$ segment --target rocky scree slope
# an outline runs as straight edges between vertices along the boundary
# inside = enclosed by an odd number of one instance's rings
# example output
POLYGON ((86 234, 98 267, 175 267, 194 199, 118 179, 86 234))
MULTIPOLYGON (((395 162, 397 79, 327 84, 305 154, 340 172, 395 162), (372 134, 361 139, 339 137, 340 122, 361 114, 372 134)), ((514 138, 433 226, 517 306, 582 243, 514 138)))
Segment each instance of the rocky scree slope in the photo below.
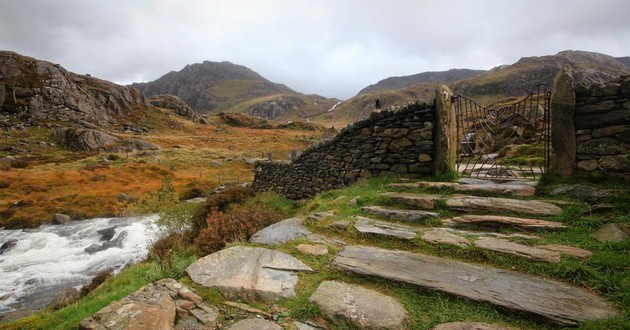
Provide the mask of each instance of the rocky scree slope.
POLYGON ((54 121, 77 124, 87 128, 105 127, 112 128, 119 126, 126 122, 140 123, 146 119, 150 106, 148 102, 137 89, 131 87, 119 85, 87 75, 81 75, 70 72, 57 64, 32 58, 8 51, 0 51, 0 108, 2 113, 7 114, 19 119, 22 123, 34 125, 39 122, 47 122, 54 121))

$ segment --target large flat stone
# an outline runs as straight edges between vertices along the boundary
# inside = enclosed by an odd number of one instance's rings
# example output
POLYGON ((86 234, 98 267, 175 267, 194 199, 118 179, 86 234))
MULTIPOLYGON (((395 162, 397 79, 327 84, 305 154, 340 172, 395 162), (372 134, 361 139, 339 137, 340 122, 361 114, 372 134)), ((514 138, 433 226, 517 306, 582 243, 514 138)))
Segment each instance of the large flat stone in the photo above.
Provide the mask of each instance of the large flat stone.
POLYGON ((376 291, 364 288, 358 285, 349 284, 335 281, 323 281, 309 299, 319 307, 325 317, 334 322, 339 318, 344 319, 359 329, 405 329, 405 325, 407 318, 407 312, 401 304, 393 298, 380 293, 376 291))
POLYGON ((566 229, 565 225, 559 222, 524 218, 502 216, 486 215, 463 215, 458 217, 454 217, 450 219, 444 220, 443 224, 455 224, 453 225, 463 224, 498 226, 496 225, 514 227, 526 229, 538 229, 542 228, 547 229, 566 229))
POLYGON ((239 246, 235 246, 209 255, 196 261, 185 270, 194 282, 203 286, 217 289, 230 299, 241 299, 248 302, 265 301, 272 301, 284 297, 295 297, 295 289, 298 279, 296 272, 313 272, 311 268, 289 255, 278 251, 263 248, 239 246))
POLYGON ((334 258, 333 267, 359 274, 378 277, 415 285, 431 290, 441 291, 457 296, 494 305, 505 309, 536 316, 559 325, 575 325, 588 320, 599 320, 619 316, 617 312, 608 301, 583 289, 568 285, 564 283, 504 270, 480 266, 421 254, 361 246, 347 246, 334 258))
POLYGON ((367 206, 362 208, 362 211, 374 215, 396 220, 403 221, 408 221, 413 222, 426 220, 430 218, 435 218, 439 215, 435 212, 420 210, 410 210, 390 208, 378 206, 367 206))
POLYGON ((290 218, 271 225, 255 233, 250 239, 251 242, 269 245, 283 244, 289 241, 306 237, 312 233, 302 224, 302 219, 298 218, 290 218))
POLYGON ((411 239, 416 238, 417 234, 414 229, 415 228, 390 223, 371 219, 363 217, 356 217, 357 221, 354 226, 357 231, 363 234, 372 234, 388 236, 403 239, 411 239))
POLYGON ((606 224, 589 235, 594 238, 603 243, 608 242, 622 242, 628 239, 628 235, 624 232, 615 224, 606 224))
POLYGON ((520 184, 504 183, 502 184, 491 183, 487 184, 467 184, 459 185, 455 186, 455 191, 458 192, 484 191, 507 195, 520 196, 534 196, 536 191, 535 187, 528 185, 520 184))
POLYGON ((282 330, 283 328, 277 324, 271 321, 266 320, 257 318, 250 318, 238 321, 228 328, 228 330, 282 330))
POLYGON ((525 245, 512 242, 500 239, 492 238, 482 238, 474 242, 474 245, 483 249, 506 253, 526 258, 531 260, 557 263, 561 261, 561 256, 559 252, 525 245))
POLYGON ((540 248, 545 249, 571 255, 577 258, 587 258, 593 255, 593 252, 583 249, 571 246, 556 244, 549 244, 547 245, 541 245, 536 247, 540 248))
POLYGON ((435 195, 431 195, 408 193, 403 193, 388 192, 381 194, 381 195, 392 199, 403 204, 424 209, 436 209, 438 201, 445 199, 445 196, 435 195))
POLYGON ((444 323, 437 326, 431 330, 516 330, 515 328, 498 325, 485 323, 473 322, 452 322, 448 323, 444 323))
POLYGON ((445 229, 441 228, 436 228, 425 232, 421 238, 425 241, 434 244, 443 244, 454 245, 459 247, 466 248, 470 245, 469 241, 465 238, 461 236, 452 233, 445 229))
POLYGON ((468 212, 503 213, 507 212, 543 216, 551 216, 560 214, 563 210, 559 207, 548 203, 532 200, 522 200, 503 198, 468 196, 460 196, 456 195, 446 200, 447 206, 451 209, 459 211, 468 212))

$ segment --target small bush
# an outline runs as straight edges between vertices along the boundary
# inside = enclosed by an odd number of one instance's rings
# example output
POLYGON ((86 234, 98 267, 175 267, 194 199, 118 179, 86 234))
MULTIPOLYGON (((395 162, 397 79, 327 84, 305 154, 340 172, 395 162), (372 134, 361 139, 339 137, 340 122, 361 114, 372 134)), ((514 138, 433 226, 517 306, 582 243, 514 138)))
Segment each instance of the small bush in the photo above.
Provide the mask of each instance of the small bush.
POLYGON ((148 214, 160 212, 179 204, 179 197, 172 184, 170 179, 168 177, 163 179, 162 186, 157 191, 146 194, 142 196, 135 202, 130 205, 129 209, 133 211, 137 214, 148 214))
POLYGON ((220 250, 225 247, 227 243, 238 241, 246 241, 256 232, 280 220, 282 217, 279 213, 259 205, 235 205, 225 212, 214 212, 210 213, 206 220, 206 228, 202 229, 199 234, 195 239, 194 244, 195 249, 198 255, 203 256, 220 250))
POLYGON ((121 159, 121 157, 119 155, 115 154, 108 154, 106 157, 107 160, 111 161, 115 161, 121 159))
POLYGON ((249 189, 245 187, 235 186, 227 188, 216 194, 209 197, 203 205, 198 207, 193 216, 192 225, 192 230, 193 236, 196 236, 202 229, 207 227, 207 222, 206 220, 211 213, 216 212, 224 212, 229 205, 236 203, 242 203, 253 196, 253 192, 249 189))
POLYGON ((10 165, 11 168, 21 168, 19 169, 28 168, 30 163, 25 160, 18 159, 11 162, 10 165))
POLYGON ((12 182, 8 181, 3 180, 1 181, 0 182, 0 189, 5 189, 10 187, 11 183, 12 182))

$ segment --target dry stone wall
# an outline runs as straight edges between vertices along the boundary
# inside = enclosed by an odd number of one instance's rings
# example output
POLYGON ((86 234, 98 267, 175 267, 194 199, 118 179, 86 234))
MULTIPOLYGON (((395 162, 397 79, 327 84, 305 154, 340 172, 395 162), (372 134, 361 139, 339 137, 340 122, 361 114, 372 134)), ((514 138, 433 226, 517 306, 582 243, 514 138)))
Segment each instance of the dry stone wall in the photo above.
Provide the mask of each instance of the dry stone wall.
POLYGON ((592 85, 589 89, 580 84, 575 88, 576 100, 575 116, 576 144, 576 158, 578 170, 630 173, 630 76, 626 76, 605 84, 592 85))
POLYGON ((366 119, 357 122, 345 128, 331 140, 326 141, 308 148, 294 162, 258 162, 255 167, 255 178, 251 189, 257 191, 273 190, 292 199, 308 198, 321 191, 343 187, 360 179, 376 176, 417 175, 432 175, 434 171, 433 157, 434 153, 434 128, 435 106, 422 103, 415 103, 399 110, 376 112, 366 119))

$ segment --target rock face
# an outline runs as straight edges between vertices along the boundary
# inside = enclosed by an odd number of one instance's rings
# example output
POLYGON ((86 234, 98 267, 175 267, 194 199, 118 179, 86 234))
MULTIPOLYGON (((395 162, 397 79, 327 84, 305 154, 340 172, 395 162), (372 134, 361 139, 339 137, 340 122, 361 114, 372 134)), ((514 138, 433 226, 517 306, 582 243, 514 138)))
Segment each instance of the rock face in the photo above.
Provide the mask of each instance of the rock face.
POLYGON ((298 218, 290 218, 271 225, 254 234, 250 239, 251 242, 269 245, 282 244, 286 242, 300 238, 306 237, 312 233, 302 224, 302 219, 298 218))
POLYGON ((434 212, 418 210, 409 210, 389 208, 378 206, 365 206, 361 210, 370 214, 401 221, 409 221, 413 222, 426 220, 432 218, 437 218, 438 214, 434 212))
POLYGON ((93 315, 84 319, 80 323, 80 330, 134 329, 204 329, 216 326, 219 314, 217 307, 205 304, 201 298, 184 285, 172 279, 164 279, 148 285, 120 300, 113 302, 93 315))
POLYGON ((265 101, 251 106, 247 112, 251 115, 265 119, 273 120, 305 106, 307 102, 296 96, 282 96, 269 101, 265 101))
POLYGON ((177 115, 187 118, 195 122, 203 124, 208 124, 208 122, 198 114, 187 104, 177 96, 168 94, 163 94, 161 95, 156 95, 152 96, 149 100, 150 104, 156 107, 173 110, 177 115))
POLYGON ((338 318, 344 319, 359 329, 405 329, 405 325, 407 318, 407 313, 403 306, 393 298, 382 294, 376 291, 367 289, 357 285, 334 281, 323 281, 309 299, 312 302, 319 306, 324 316, 334 322, 338 318))
POLYGON ((67 71, 59 65, 20 55, 13 52, 0 51, 0 81, 5 84, 6 94, 16 97, 6 97, 1 110, 16 114, 20 113, 36 121, 56 121, 76 124, 87 127, 94 125, 101 127, 108 127, 117 125, 132 118, 136 121, 144 120, 148 105, 138 90, 91 77, 87 75, 79 75, 67 71))
POLYGON ((313 272, 311 268, 289 255, 278 251, 260 248, 236 246, 209 255, 191 264, 186 270, 188 274, 195 283, 208 287, 216 288, 226 296, 232 299, 242 299, 248 302, 263 301, 272 301, 282 297, 295 297, 295 288, 298 280, 296 272, 313 272))
POLYGON ((418 175, 434 174, 432 159, 420 156, 433 154, 433 133, 434 107, 426 104, 411 104, 405 108, 395 111, 387 111, 375 112, 367 119, 359 121, 345 128, 332 139, 310 147, 291 163, 281 162, 258 162, 255 167, 255 178, 251 188, 255 191, 264 191, 273 190, 291 199, 300 199, 310 197, 321 191, 344 187, 360 179, 377 176, 418 175))
POLYGON ((608 301, 585 290, 562 283, 532 276, 498 269, 490 268, 414 253, 359 246, 347 246, 335 258, 332 263, 334 267, 362 275, 373 276, 415 285, 431 290, 435 290, 477 301, 485 302, 509 310, 535 315, 559 325, 576 325, 583 321, 605 319, 619 315, 608 301))

